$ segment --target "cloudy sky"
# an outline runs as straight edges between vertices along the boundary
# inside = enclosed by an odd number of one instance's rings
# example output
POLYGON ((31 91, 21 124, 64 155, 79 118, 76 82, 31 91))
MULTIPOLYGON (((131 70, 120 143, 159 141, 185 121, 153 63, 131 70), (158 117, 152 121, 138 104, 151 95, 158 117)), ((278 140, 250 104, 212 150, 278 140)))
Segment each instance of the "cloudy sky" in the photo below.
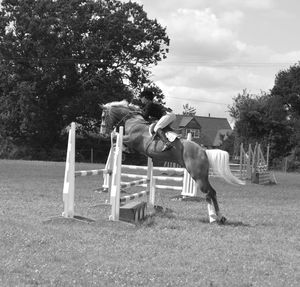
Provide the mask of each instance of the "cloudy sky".
POLYGON ((182 113, 182 106, 187 103, 196 108, 198 116, 227 117, 231 122, 227 106, 233 103, 232 98, 245 88, 252 93, 260 93, 260 91, 268 91, 273 87, 275 76, 280 70, 286 69, 300 60, 300 39, 299 35, 300 19, 300 0, 138 0, 136 2, 142 4, 149 18, 156 18, 161 25, 167 28, 167 33, 170 38, 170 51, 167 59, 159 63, 157 67, 153 68, 153 80, 165 93, 167 106, 171 107, 176 113, 182 113))

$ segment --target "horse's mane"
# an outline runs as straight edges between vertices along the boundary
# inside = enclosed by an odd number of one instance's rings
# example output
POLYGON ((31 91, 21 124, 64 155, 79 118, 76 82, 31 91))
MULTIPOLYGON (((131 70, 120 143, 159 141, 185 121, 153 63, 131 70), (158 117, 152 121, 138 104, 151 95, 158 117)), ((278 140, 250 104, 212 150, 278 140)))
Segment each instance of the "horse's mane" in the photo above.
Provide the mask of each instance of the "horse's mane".
POLYGON ((103 107, 108 109, 112 107, 120 106, 127 107, 129 106, 129 104, 127 100, 123 100, 121 101, 116 101, 108 103, 104 105, 103 106, 103 107))
POLYGON ((106 109, 108 114, 110 127, 120 124, 121 121, 129 118, 130 117, 135 115, 141 113, 141 109, 139 107, 132 104, 129 104, 127 100, 124 100, 120 101, 116 101, 103 105, 103 108, 106 109))

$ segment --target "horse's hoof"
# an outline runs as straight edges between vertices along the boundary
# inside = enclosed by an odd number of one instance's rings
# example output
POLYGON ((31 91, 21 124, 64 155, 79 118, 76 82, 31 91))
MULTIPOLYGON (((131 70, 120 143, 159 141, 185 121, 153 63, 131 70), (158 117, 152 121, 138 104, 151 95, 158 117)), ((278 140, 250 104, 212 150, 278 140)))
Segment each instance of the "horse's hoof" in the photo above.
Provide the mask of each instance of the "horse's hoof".
POLYGON ((223 216, 219 219, 219 224, 222 225, 224 225, 226 223, 227 219, 223 216))

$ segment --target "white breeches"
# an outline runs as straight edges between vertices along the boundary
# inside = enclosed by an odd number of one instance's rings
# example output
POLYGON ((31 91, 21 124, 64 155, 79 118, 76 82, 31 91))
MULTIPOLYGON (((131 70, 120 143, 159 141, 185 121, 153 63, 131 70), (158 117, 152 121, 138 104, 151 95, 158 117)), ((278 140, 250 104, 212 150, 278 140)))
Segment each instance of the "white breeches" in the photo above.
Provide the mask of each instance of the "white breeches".
POLYGON ((170 124, 174 121, 175 121, 176 117, 177 116, 173 113, 167 113, 166 115, 162 116, 156 124, 154 128, 154 132, 158 132, 156 131, 160 128, 162 129, 170 124))

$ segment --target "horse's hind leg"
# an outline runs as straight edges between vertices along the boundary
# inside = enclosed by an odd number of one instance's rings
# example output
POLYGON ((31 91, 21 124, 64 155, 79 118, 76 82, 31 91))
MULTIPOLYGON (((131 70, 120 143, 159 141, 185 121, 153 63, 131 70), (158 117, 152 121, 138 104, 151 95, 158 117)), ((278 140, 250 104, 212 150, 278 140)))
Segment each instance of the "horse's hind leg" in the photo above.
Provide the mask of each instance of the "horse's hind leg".
POLYGON ((206 199, 208 206, 208 210, 210 223, 217 222, 221 224, 223 224, 226 222, 226 218, 220 213, 220 211, 217 199, 216 192, 209 182, 208 183, 208 192, 206 195, 206 199))
POLYGON ((199 187, 202 192, 206 194, 206 201, 208 205, 208 209, 209 221, 211 223, 217 222, 221 224, 225 224, 226 218, 221 215, 217 199, 216 192, 209 182, 207 177, 206 179, 202 180, 197 180, 198 187, 199 187))
POLYGON ((190 174, 192 178, 196 181, 198 191, 201 190, 206 196, 206 200, 208 205, 209 219, 210 223, 215 222, 224 223, 226 219, 220 214, 219 206, 217 201, 216 192, 210 184, 208 176, 209 176, 209 164, 207 156, 204 150, 200 149, 196 144, 186 141, 184 150, 183 157, 186 169, 190 174))

